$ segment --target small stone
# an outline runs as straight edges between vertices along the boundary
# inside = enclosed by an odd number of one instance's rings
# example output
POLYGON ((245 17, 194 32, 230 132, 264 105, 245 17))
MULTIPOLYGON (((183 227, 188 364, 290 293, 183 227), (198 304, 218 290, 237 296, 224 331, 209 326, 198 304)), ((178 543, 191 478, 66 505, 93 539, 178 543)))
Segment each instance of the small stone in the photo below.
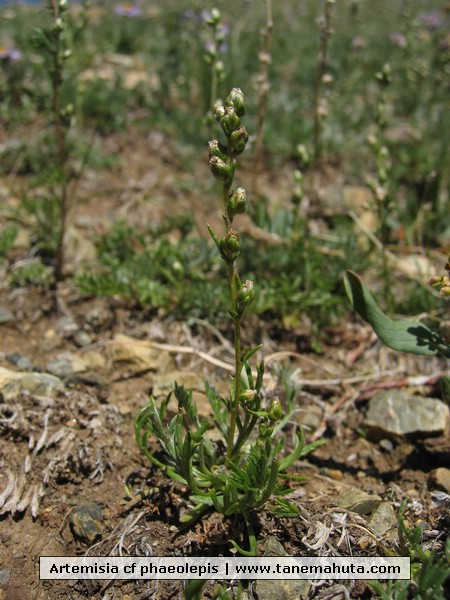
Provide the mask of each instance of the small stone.
POLYGON ((70 527, 75 538, 88 545, 91 545, 100 539, 101 539, 104 526, 102 508, 94 502, 84 502, 72 511, 70 517, 70 527))
POLYGON ((377 509, 381 502, 381 498, 377 495, 373 494, 373 495, 356 488, 350 488, 341 493, 338 502, 338 506, 347 510, 363 515, 365 515, 370 513, 377 509))
MULTIPOLYGON (((284 580, 256 580, 256 592, 259 600, 303 600, 308 596, 311 586, 309 580, 288 579, 284 580)), ((263 547, 263 556, 289 556, 279 541, 273 536, 269 536, 264 540, 263 547)))
POLYGON ((397 522, 396 514, 391 504, 387 502, 381 502, 377 509, 373 513, 369 521, 369 525, 372 530, 377 536, 382 537, 389 530, 395 527, 397 522))
POLYGON ((11 311, 4 307, 0 305, 0 324, 5 324, 11 322, 15 320, 15 318, 11 311))
POLYGON ((444 467, 440 467, 431 472, 429 480, 431 487, 439 489, 449 494, 450 494, 450 469, 444 467))
POLYGON ((6 359, 12 364, 22 371, 32 371, 34 368, 32 361, 29 358, 18 353, 10 353, 6 355, 6 359))
POLYGON ((431 398, 413 395, 401 390, 387 390, 374 395, 369 401, 368 411, 363 423, 369 436, 373 439, 387 438, 396 439, 400 436, 408 435, 417 438, 422 438, 442 435, 448 427, 450 409, 441 401, 431 398))
POLYGON ((7 586, 11 577, 11 569, 7 568, 0 570, 0 587, 4 587, 7 586))
POLYGON ((381 439, 379 443, 380 447, 384 449, 386 451, 390 453, 392 453, 394 449, 394 446, 392 441, 388 439, 381 439))
POLYGON ((82 330, 78 330, 75 334, 74 337, 74 341, 77 345, 79 347, 83 347, 92 344, 93 337, 88 333, 82 330))
POLYGON ((64 389, 63 383, 58 378, 46 373, 21 373, 0 367, 0 391, 6 399, 12 398, 17 396, 23 392, 28 392, 31 394, 39 395, 54 396, 59 392, 64 389))

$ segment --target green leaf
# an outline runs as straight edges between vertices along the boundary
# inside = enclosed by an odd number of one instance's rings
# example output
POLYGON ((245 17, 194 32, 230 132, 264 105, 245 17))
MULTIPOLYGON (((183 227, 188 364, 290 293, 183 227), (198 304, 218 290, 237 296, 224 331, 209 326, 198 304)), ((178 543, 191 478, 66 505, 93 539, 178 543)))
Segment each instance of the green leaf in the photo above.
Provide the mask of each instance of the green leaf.
POLYGON ((450 349, 439 336, 420 321, 402 320, 393 320, 383 313, 376 303, 370 292, 358 275, 351 271, 347 271, 344 281, 346 292, 355 310, 364 320, 370 324, 381 341, 394 350, 416 354, 429 356, 442 353, 446 356, 450 356, 450 349))

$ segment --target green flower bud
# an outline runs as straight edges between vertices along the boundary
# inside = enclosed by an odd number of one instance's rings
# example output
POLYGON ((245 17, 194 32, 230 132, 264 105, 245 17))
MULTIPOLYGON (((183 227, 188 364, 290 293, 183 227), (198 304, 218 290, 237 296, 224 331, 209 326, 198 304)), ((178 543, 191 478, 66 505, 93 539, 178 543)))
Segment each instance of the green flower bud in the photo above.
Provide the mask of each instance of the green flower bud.
POLYGON ((229 201, 229 208, 230 216, 233 217, 237 214, 242 214, 247 212, 248 206, 246 194, 246 190, 244 188, 240 187, 230 196, 229 201))
POLYGON ((268 425, 266 421, 264 420, 260 422, 259 429, 259 433, 260 437, 267 438, 265 439, 270 438, 273 432, 273 427, 268 425))
POLYGON ((442 276, 434 276, 430 278, 429 283, 432 287, 440 288, 444 283, 444 277, 442 276))
POLYGON ((219 140, 213 139, 208 144, 209 155, 209 159, 215 156, 226 162, 227 158, 227 148, 218 141, 219 140))
POLYGON ((239 127, 240 123, 240 119, 236 113, 235 109, 232 107, 225 107, 225 113, 219 121, 225 133, 229 135, 239 127))
POLYGON ((253 389, 247 389, 241 393, 239 398, 241 403, 250 403, 254 401, 257 395, 257 391, 253 389))
POLYGON ((232 262, 236 259, 240 252, 239 234, 236 230, 231 229, 228 234, 221 239, 220 244, 220 250, 224 259, 228 262, 232 262))
POLYGON ((238 294, 238 300, 241 307, 245 307, 246 306, 255 300, 255 292, 253 282, 250 280, 246 280, 239 289, 238 294))
POLYGON ((235 155, 240 154, 244 150, 249 137, 247 130, 244 126, 240 126, 230 134, 230 143, 232 150, 235 155))
POLYGON ((246 112, 245 97, 241 89, 239 88, 233 88, 230 93, 225 102, 226 106, 233 107, 238 117, 242 117, 246 112))
POLYGON ((212 174, 217 178, 223 181, 228 179, 232 173, 232 167, 223 160, 217 156, 212 156, 209 160, 209 162, 212 174))
POLYGON ((219 123, 225 116, 225 107, 219 103, 215 105, 214 110, 214 117, 219 123))
POLYGON ((268 416, 271 422, 279 421, 283 416, 283 409, 280 401, 278 397, 276 395, 272 401, 269 407, 268 412, 268 416))
POLYGON ((217 26, 220 21, 221 17, 220 11, 216 8, 213 8, 205 20, 205 23, 212 27, 213 27, 217 26))

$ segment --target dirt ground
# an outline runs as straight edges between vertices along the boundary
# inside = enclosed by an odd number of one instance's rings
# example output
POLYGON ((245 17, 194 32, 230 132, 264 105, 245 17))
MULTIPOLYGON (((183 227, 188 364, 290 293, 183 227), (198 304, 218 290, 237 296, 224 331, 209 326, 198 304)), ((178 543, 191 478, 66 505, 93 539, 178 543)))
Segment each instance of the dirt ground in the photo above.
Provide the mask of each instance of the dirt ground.
MULTIPOLYGON (((148 341, 162 345, 170 365, 157 362, 144 368, 125 360, 96 365, 79 377, 66 377, 63 389, 53 396, 26 394, 0 400, 0 495, 11 485, 16 491, 16 505, 0 517, 0 600, 14 600, 183 598, 182 583, 147 581, 39 581, 39 556, 115 555, 146 556, 230 555, 229 538, 243 543, 243 523, 212 513, 190 529, 180 529, 180 517, 189 505, 188 490, 164 478, 138 451, 133 429, 133 417, 153 389, 163 390, 161 375, 182 379, 186 373, 196 372, 196 394, 203 411, 208 410, 200 381, 205 378, 226 389, 229 371, 197 356, 199 350, 228 363, 230 351, 214 329, 202 323, 183 323, 138 311, 120 300, 84 298, 67 279, 52 290, 33 288, 0 289, 0 304, 13 312, 15 319, 0 326, 0 367, 14 368, 6 355, 15 353, 29 358, 37 369, 45 370, 48 361, 65 351, 81 354, 93 349, 106 356, 108 346, 120 333, 138 341, 148 341), (75 522, 79 507, 90 512, 88 531, 75 522), (88 332, 91 339, 87 348, 77 345, 75 330, 88 332), (179 346, 194 349, 190 354, 175 350, 179 346)), ((394 549, 399 537, 395 522, 382 536, 372 533, 369 516, 340 508, 339 497, 350 486, 379 496, 396 511, 404 499, 412 501, 405 518, 410 527, 422 526, 426 548, 441 548, 450 530, 448 503, 438 501, 431 472, 450 463, 449 437, 420 440, 398 440, 390 444, 364 438, 360 429, 368 400, 377 390, 395 386, 415 393, 440 397, 438 382, 428 374, 445 371, 446 365, 437 359, 427 360, 397 354, 381 346, 368 328, 355 320, 330 330, 322 354, 300 354, 299 341, 292 331, 273 338, 261 323, 264 357, 269 357, 267 386, 270 393, 283 392, 275 375, 275 363, 284 363, 297 370, 302 387, 297 397, 308 440, 324 436, 327 443, 295 466, 295 473, 308 479, 289 483, 301 517, 283 520, 263 511, 255 515, 259 543, 273 535, 290 555, 339 554, 346 556, 382 555, 384 548, 394 549)), ((187 174, 179 167, 183 157, 163 135, 134 133, 105 140, 109 153, 122 156, 118 168, 86 173, 77 190, 78 203, 73 212, 73 221, 87 237, 106 230, 111 222, 125 216, 135 225, 146 219, 162 220, 167 213, 189 211, 200 225, 221 220, 213 201, 206 203, 194 185, 196 177, 208 177, 206 166, 187 174)), ((336 581, 320 581, 312 585, 309 598, 370 598, 374 595, 364 581, 347 582, 348 597, 336 581)), ((12 205, 22 184, 19 176, 2 180, 2 193, 12 205)), ((281 204, 285 193, 281 174, 265 183, 281 204)), ((248 592, 259 598, 251 582, 248 592)))

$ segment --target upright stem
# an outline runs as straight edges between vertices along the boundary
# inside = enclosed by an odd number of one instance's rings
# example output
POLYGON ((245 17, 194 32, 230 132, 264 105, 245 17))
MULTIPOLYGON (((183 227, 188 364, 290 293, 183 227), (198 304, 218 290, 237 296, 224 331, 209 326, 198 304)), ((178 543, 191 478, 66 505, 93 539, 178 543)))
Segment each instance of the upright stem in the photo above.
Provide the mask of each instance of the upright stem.
POLYGON ((259 82, 259 95, 257 119, 253 174, 252 181, 252 196, 257 199, 258 191, 258 180, 261 164, 264 134, 264 123, 267 110, 267 100, 269 89, 269 66, 271 58, 271 47, 273 23, 272 14, 271 0, 265 0, 266 16, 266 27, 264 31, 264 42, 263 49, 259 55, 260 67, 259 82))
MULTIPOLYGON (((66 136, 61 114, 60 88, 62 80, 61 47, 61 33, 58 29, 54 39, 52 75, 51 81, 52 87, 52 108, 56 138, 57 148, 57 163, 61 180, 61 187, 59 197, 59 226, 56 255, 56 260, 55 275, 57 280, 63 279, 64 273, 65 252, 64 247, 68 206, 68 200, 67 185, 65 167, 67 159, 66 136)), ((49 0, 53 14, 53 19, 55 23, 60 16, 60 12, 56 0, 49 0)))
POLYGON ((316 166, 320 162, 321 148, 321 140, 323 116, 321 106, 322 85, 328 58, 328 43, 331 32, 331 8, 332 0, 324 0, 324 7, 323 22, 321 26, 321 40, 318 65, 316 73, 314 103, 314 118, 313 141, 314 162, 316 166))
MULTIPOLYGON (((227 460, 231 460, 234 448, 234 440, 239 410, 239 403, 241 384, 242 358, 241 345, 241 317, 238 311, 238 295, 236 274, 233 261, 227 263, 227 273, 229 285, 231 301, 231 310, 233 322, 234 343, 235 365, 234 387, 231 400, 232 404, 230 418, 230 426, 228 431, 227 446, 227 460)), ((224 217, 227 235, 231 230, 231 221, 227 209, 231 187, 231 182, 225 181, 223 188, 224 217)), ((233 159, 230 151, 229 157, 230 163, 233 159)))

